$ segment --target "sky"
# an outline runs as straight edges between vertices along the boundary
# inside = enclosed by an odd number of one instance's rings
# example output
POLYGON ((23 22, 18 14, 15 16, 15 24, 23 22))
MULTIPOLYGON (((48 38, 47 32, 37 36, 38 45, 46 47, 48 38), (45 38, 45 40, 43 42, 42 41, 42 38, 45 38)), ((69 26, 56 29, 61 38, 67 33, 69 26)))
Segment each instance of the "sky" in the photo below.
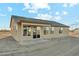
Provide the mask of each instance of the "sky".
POLYGON ((79 26, 79 4, 77 3, 0 3, 0 30, 2 28, 6 28, 6 29, 10 27, 11 14, 12 15, 22 16, 30 18, 35 18, 39 19, 48 20, 55 21, 60 23, 65 24, 71 27, 72 28, 78 28, 79 26))

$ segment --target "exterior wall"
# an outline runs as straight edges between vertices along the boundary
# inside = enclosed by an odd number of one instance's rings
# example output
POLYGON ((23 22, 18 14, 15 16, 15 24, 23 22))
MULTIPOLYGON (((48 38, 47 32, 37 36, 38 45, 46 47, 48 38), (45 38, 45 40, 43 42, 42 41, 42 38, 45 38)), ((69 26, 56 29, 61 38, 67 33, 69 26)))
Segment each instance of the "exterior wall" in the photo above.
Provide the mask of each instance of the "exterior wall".
MULTIPOLYGON (((28 26, 29 25, 41 27, 39 26, 49 26, 51 25, 39 24, 27 23, 22 23, 21 27, 21 31, 19 32, 21 32, 20 41, 27 40, 32 40, 33 38, 33 31, 31 32, 31 36, 23 36, 23 25, 27 25, 28 26)), ((40 32, 41 30, 40 34, 40 38, 42 38, 42 32, 40 27, 40 32)))
POLYGON ((55 38, 68 36, 68 28, 63 28, 63 31, 60 35, 59 32, 60 27, 54 27, 54 33, 52 34, 49 33, 48 35, 44 35, 42 31, 42 35, 40 35, 44 38, 55 38))
POLYGON ((19 33, 18 29, 19 29, 18 25, 19 26, 14 20, 15 19, 12 19, 11 28, 11 33, 13 37, 16 41, 19 41, 19 36, 18 38, 19 33), (14 28, 15 24, 17 28, 16 29, 14 28))
MULTIPOLYGON (((40 37, 41 39, 46 38, 56 38, 61 37, 68 36, 68 31, 69 33, 68 28, 64 27, 63 26, 63 31, 60 35, 59 33, 59 29, 62 27, 54 27, 54 33, 52 34, 51 35, 49 30, 49 34, 45 35, 44 35, 43 31, 44 33, 43 28, 44 27, 51 27, 51 25, 41 24, 28 23, 24 23, 18 24, 13 20, 12 19, 11 30, 12 36, 16 39, 14 40, 21 42, 27 40, 33 40, 33 31, 31 32, 31 36, 23 36, 23 25, 28 25, 26 26, 30 25, 28 26, 32 25, 30 26, 36 26, 40 27, 40 37), (14 28, 14 24, 16 24, 17 28, 15 32, 14 28)), ((36 39, 38 39, 37 37, 36 39)))
POLYGON ((22 34, 21 30, 22 32, 21 28, 22 28, 21 24, 18 24, 17 35, 18 41, 21 41, 21 39, 20 39, 22 35, 22 34))
MULTIPOLYGON (((40 38, 43 38, 41 39, 46 38, 56 38, 61 37, 68 36, 68 31, 69 33, 68 28, 64 27, 63 26, 63 31, 60 35, 59 33, 59 29, 62 27, 54 27, 54 33, 52 34, 51 35, 49 30, 49 34, 45 35, 44 35, 42 27, 46 26, 49 27, 50 27, 50 25, 40 24, 27 23, 22 23, 20 32, 22 32, 20 34, 22 35, 20 36, 19 37, 21 41, 26 40, 32 40, 33 38, 33 31, 31 32, 31 36, 23 36, 23 25, 34 25, 40 27, 40 38), (39 26, 40 25, 42 26, 39 26)), ((37 39, 37 38, 36 37, 36 39, 37 39)))

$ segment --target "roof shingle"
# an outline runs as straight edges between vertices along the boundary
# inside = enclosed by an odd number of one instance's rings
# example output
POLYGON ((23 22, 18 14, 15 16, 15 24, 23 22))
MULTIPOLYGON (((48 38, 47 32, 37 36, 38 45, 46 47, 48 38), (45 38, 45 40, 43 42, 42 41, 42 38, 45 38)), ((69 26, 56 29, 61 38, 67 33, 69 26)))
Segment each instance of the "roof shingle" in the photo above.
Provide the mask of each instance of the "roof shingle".
POLYGON ((18 21, 23 20, 29 22, 38 23, 42 24, 40 23, 45 24, 49 24, 53 26, 60 27, 69 27, 69 26, 59 23, 55 21, 51 21, 39 19, 30 18, 19 16, 12 15, 11 18, 13 18, 16 22, 20 22, 18 21))

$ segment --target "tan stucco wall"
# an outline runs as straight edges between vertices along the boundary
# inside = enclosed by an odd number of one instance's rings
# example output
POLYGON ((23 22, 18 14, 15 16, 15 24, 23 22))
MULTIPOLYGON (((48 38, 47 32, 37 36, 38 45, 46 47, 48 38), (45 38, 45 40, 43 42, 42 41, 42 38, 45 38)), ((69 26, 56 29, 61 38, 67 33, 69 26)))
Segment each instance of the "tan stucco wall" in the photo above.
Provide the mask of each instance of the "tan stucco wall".
POLYGON ((19 26, 18 25, 12 18, 11 29, 11 33, 13 37, 16 41, 19 41, 18 33, 19 35, 18 29, 20 28, 17 28, 17 32, 16 30, 15 32, 14 27, 15 23, 17 27, 19 26))
POLYGON ((66 28, 64 28, 62 33, 60 35, 59 32, 59 28, 61 27, 54 27, 54 33, 52 34, 49 33, 48 35, 43 35, 43 31, 42 33, 42 37, 45 38, 54 38, 61 37, 68 36, 68 29, 66 28))
MULTIPOLYGON (((22 42, 20 41, 28 40, 32 40, 33 38, 33 34, 31 32, 31 36, 23 36, 23 25, 31 25, 35 26, 33 25, 41 27, 40 28, 40 37, 41 39, 46 38, 54 38, 61 37, 68 36, 68 31, 69 33, 68 28, 64 27, 63 28, 63 33, 61 34, 59 34, 59 28, 61 27, 54 27, 54 33, 52 34, 49 33, 48 35, 44 35, 43 32, 42 27, 46 26, 49 27, 51 26, 49 25, 43 24, 39 24, 27 23, 20 23, 22 24, 17 24, 18 30, 17 28, 17 32, 16 33, 13 29, 12 34, 15 39, 16 40, 22 42)), ((11 28, 13 28, 13 24, 15 24, 15 22, 13 20, 12 23, 11 28)))
MULTIPOLYGON (((68 28, 64 27, 63 28, 63 33, 61 34, 59 34, 59 28, 61 27, 54 27, 54 33, 52 34, 49 33, 48 35, 44 35, 43 33, 42 26, 46 26, 50 27, 50 25, 41 24, 40 29, 41 33, 40 31, 40 38, 43 38, 41 39, 46 38, 54 38, 61 37, 68 36, 68 31, 69 33, 68 28)), ((21 28, 21 32, 20 30, 21 34, 20 32, 21 36, 20 35, 21 39, 20 37, 21 42, 23 40, 29 40, 33 39, 33 34, 31 32, 31 36, 23 36, 23 25, 26 25, 24 24, 29 25, 30 25, 30 24, 26 23, 22 23, 21 28)), ((36 26, 38 25, 34 24, 31 23, 31 25, 37 25, 36 26)), ((40 25, 40 24, 39 23, 39 25, 40 25)))

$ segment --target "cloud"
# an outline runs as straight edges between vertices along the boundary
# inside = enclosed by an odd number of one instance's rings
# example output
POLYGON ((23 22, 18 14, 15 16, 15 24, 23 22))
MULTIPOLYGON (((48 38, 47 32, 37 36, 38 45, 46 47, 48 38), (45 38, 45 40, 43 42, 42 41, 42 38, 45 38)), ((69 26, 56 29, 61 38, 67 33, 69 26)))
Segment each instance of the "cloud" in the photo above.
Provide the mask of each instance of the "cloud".
POLYGON ((79 4, 79 0, 74 0, 76 1, 72 0, 1 0, 0 2, 5 3, 23 3, 28 1, 33 3, 36 2, 40 2, 38 3, 42 2, 55 3, 71 3, 78 2, 79 4))
POLYGON ((58 20, 62 20, 62 17, 60 16, 55 16, 54 19, 58 21, 58 20))
POLYGON ((37 11, 33 10, 28 10, 29 13, 37 13, 37 11))
POLYGON ((63 11, 63 15, 67 15, 69 13, 67 11, 63 11))
POLYGON ((57 15, 58 15, 61 13, 59 12, 54 13, 57 15))
POLYGON ((7 16, 5 14, 1 14, 0 12, 0 16, 7 16))
POLYGON ((49 14, 38 14, 35 18, 39 19, 50 20, 57 21, 62 20, 62 17, 60 16, 53 16, 49 14))
POLYGON ((68 5, 69 4, 65 3, 64 2, 63 7, 67 8, 65 7, 68 7, 68 5))
POLYGON ((11 28, 4 28, 7 30, 11 30, 11 28))
POLYGON ((63 7, 67 8, 68 7, 73 7, 79 4, 77 3, 65 3, 64 2, 63 7))
POLYGON ((69 6, 72 7, 76 6, 78 3, 70 3, 69 6))
POLYGON ((9 28, 2 27, 1 29, 0 27, 0 30, 12 30, 9 28))
POLYGON ((13 10, 12 7, 8 7, 8 11, 11 12, 13 10))
POLYGON ((55 12, 56 16, 65 16, 69 13, 66 11, 62 11, 61 13, 59 12, 55 12))
POLYGON ((48 3, 43 3, 45 2, 41 3, 32 3, 26 2, 28 3, 24 3, 25 8, 24 6, 23 10, 24 12, 27 8, 28 12, 30 9, 32 12, 37 11, 40 9, 44 9, 44 8, 48 10, 50 10, 50 5, 49 7, 48 3))
POLYGON ((50 7, 49 8, 48 3, 32 3, 32 8, 36 9, 40 9, 47 8, 49 11, 50 7))
POLYGON ((39 19, 50 20, 52 19, 52 15, 46 14, 38 14, 35 18, 39 19))
POLYGON ((31 7, 29 2, 25 2, 27 3, 24 3, 24 8, 22 9, 26 10, 24 9, 29 9, 31 7))

